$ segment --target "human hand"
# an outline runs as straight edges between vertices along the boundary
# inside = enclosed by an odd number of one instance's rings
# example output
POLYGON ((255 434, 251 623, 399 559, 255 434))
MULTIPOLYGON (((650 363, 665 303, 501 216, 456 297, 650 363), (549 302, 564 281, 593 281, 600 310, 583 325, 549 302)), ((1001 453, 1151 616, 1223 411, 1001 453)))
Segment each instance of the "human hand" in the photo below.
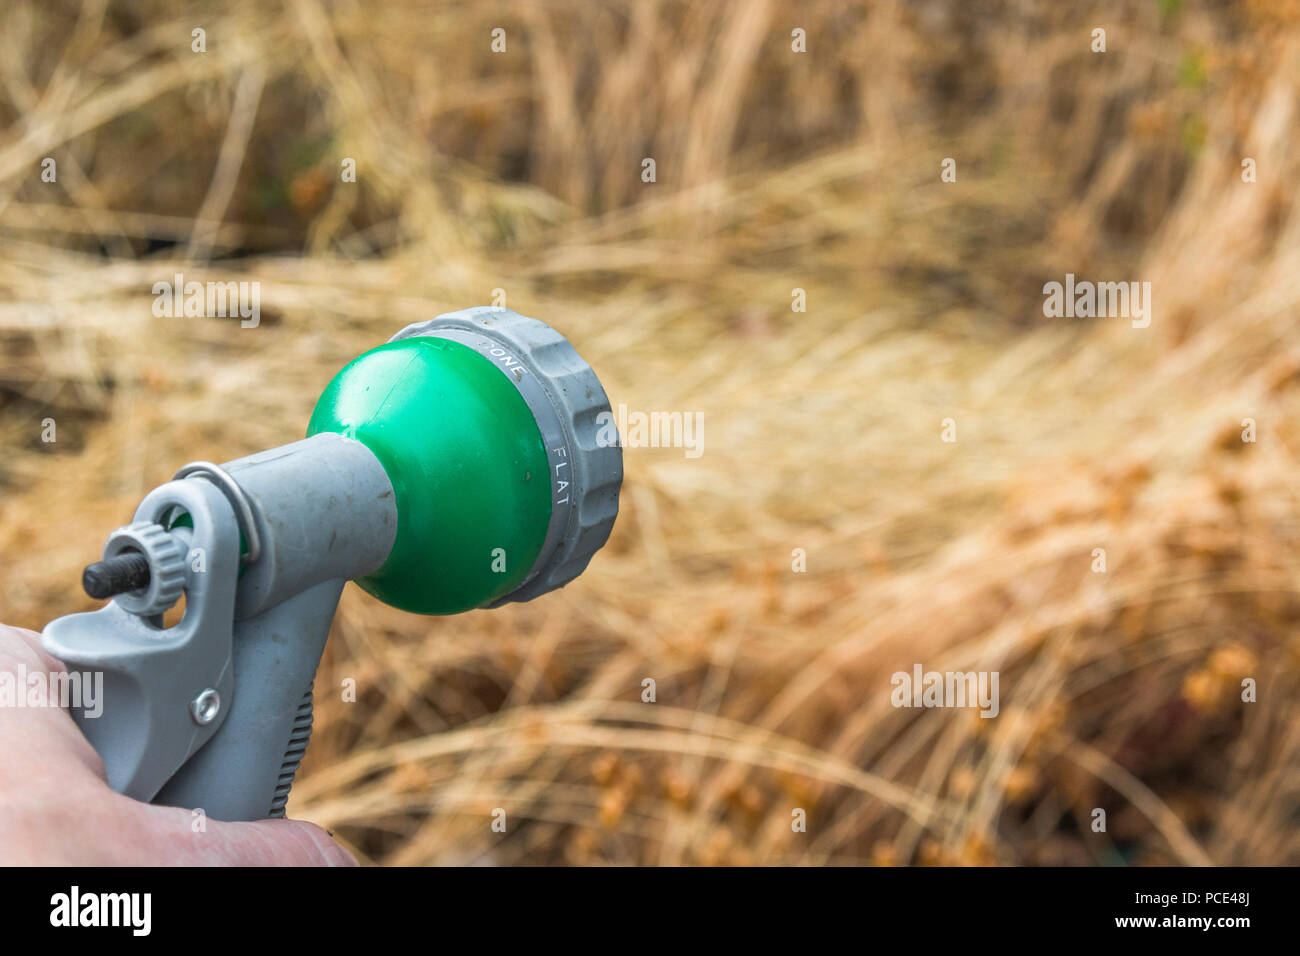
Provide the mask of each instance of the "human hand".
MULTIPOLYGON (((103 763, 65 709, 56 706, 16 707, 0 705, 0 865, 355 865, 354 859, 319 826, 305 822, 275 819, 252 822, 224 822, 206 819, 197 831, 190 809, 145 804, 115 792, 108 786, 103 763)), ((66 669, 44 650, 38 633, 0 624, 0 674, 48 677, 66 669)))

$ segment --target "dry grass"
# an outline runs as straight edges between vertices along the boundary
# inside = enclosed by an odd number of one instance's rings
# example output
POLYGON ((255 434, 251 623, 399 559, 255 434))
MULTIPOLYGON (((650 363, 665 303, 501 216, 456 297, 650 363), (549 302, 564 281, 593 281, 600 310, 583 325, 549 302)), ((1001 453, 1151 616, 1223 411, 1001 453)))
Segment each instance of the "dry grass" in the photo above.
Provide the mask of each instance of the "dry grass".
POLYGON ((333 828, 364 859, 379 862, 1295 863, 1300 860, 1300 620, 1296 456, 1300 441, 1300 217, 1292 187, 1300 173, 1300 14, 1295 3, 908 4, 607 2, 370 5, 354 2, 70 4, 11 0, 0 35, 0 619, 30 627, 84 606, 77 571, 147 490, 189 459, 227 460, 300 437, 315 396, 340 364, 409 322, 507 293, 509 306, 559 326, 629 408, 703 411, 706 453, 628 448, 622 510, 612 541, 579 582, 534 604, 437 620, 403 615, 349 588, 318 681, 318 729, 289 809, 333 828), (1001 716, 891 708, 889 674, 918 662, 933 670, 1000 670, 1001 716), (174 274, 261 281, 263 325, 152 317, 150 287, 174 274), (1042 319, 1041 284, 1064 275, 1152 281, 1156 321, 1042 319), (341 157, 357 159, 360 182, 337 183, 341 157), (1087 52, 1095 25, 1109 29, 1109 53, 1087 52), (792 27, 808 30, 809 54, 788 52, 792 27), (958 158, 958 183, 938 182, 942 157, 958 158), (39 182, 42 157, 58 159, 58 185, 39 182), (507 28, 508 53, 489 53, 491 27, 507 28), (348 676, 362 689, 354 705, 332 691, 348 676), (1240 157, 1257 159, 1259 182, 1241 183, 1240 157), (193 27, 207 28, 209 53, 189 52, 193 27), (657 158, 658 183, 640 182, 642 156, 657 158), (1109 811, 1108 833, 1090 832, 1092 807, 1109 811), (1258 703, 1238 701, 1245 676, 1258 680, 1258 703), (791 833, 792 808, 808 810, 808 833, 791 833), (508 810, 509 833, 489 829, 494 807, 508 810), (57 444, 39 440, 44 417, 58 421, 57 444), (657 680, 657 703, 640 702, 642 678, 657 680), (792 549, 807 550, 808 573, 791 573, 792 549), (792 288, 807 290, 807 313, 790 311, 792 288), (1258 442, 1239 441, 1245 417, 1257 421, 1258 442), (1090 571, 1096 547, 1107 549, 1107 573, 1090 571), (959 442, 938 440, 950 416, 959 442))

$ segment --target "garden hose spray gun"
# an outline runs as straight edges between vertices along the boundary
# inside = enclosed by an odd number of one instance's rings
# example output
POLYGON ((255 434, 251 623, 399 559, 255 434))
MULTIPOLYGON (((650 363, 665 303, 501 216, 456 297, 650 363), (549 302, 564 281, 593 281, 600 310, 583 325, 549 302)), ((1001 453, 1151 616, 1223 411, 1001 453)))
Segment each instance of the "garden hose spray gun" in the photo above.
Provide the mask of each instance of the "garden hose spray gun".
POLYGON ((44 628, 43 645, 73 672, 104 674, 98 717, 74 705, 73 716, 104 762, 111 787, 136 799, 201 810, 216 820, 248 820, 281 815, 311 731, 313 683, 341 590, 349 578, 390 606, 421 614, 446 614, 535 598, 576 578, 607 539, 617 512, 623 465, 618 441, 608 441, 609 401, 594 373, 564 338, 541 322, 503 309, 475 307, 412 325, 342 368, 323 392, 310 419, 305 439, 221 465, 192 462, 142 500, 131 523, 109 534, 100 560, 84 569, 83 586, 92 597, 113 599, 100 610, 59 617, 44 628), (185 596, 180 623, 164 627, 163 614, 185 596))

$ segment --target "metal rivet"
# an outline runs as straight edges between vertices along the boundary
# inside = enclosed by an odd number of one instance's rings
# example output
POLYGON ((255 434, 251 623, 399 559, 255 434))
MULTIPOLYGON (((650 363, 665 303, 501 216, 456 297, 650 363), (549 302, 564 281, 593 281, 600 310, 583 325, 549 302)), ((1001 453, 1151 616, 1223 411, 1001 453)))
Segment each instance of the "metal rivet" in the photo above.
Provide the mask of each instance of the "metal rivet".
POLYGON ((220 711, 221 701, 218 693, 215 689, 209 688, 201 692, 190 704, 190 712, 193 719, 198 725, 206 725, 212 722, 220 711))

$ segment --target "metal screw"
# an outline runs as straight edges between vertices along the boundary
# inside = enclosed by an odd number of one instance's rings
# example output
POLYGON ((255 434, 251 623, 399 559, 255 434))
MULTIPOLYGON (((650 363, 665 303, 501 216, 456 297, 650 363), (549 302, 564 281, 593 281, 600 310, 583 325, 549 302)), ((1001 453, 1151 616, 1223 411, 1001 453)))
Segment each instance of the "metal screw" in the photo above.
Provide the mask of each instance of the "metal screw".
POLYGON ((200 725, 206 725, 212 722, 220 711, 221 701, 218 693, 215 689, 207 688, 198 695, 190 704, 190 710, 193 720, 200 725))
POLYGON ((126 551, 109 559, 87 565, 83 572, 82 584, 85 591, 90 597, 102 600, 124 593, 136 591, 148 587, 151 577, 150 565, 146 556, 138 551, 126 551))

